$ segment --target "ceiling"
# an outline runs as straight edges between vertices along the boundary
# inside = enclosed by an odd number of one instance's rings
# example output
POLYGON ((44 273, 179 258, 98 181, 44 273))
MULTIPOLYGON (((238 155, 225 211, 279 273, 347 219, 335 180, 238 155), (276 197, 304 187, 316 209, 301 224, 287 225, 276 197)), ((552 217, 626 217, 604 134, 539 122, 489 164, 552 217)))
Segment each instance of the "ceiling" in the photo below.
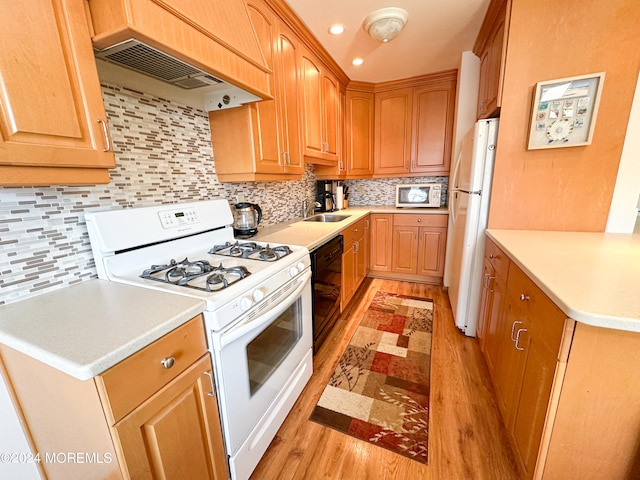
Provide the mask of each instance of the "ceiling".
POLYGON ((351 80, 375 83, 394 80, 445 70, 458 67, 461 52, 471 50, 489 4, 488 0, 285 0, 344 71, 351 80), (407 11, 409 15, 405 28, 398 37, 388 43, 381 43, 371 38, 362 27, 364 19, 375 10, 386 7, 399 7, 407 11), (343 35, 335 36, 328 33, 329 26, 338 22, 346 27, 343 35), (357 67, 350 64, 355 57, 361 57, 365 62, 357 67))

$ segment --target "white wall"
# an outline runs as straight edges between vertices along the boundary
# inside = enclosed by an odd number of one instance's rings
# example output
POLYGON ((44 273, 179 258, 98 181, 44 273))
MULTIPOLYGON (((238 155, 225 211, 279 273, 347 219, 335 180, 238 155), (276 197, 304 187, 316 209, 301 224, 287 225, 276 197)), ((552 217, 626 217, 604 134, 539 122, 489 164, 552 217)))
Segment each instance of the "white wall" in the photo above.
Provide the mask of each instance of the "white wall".
POLYGON ((631 110, 616 183, 606 228, 606 232, 613 233, 632 233, 638 219, 638 209, 640 205, 640 75, 639 75, 631 110))

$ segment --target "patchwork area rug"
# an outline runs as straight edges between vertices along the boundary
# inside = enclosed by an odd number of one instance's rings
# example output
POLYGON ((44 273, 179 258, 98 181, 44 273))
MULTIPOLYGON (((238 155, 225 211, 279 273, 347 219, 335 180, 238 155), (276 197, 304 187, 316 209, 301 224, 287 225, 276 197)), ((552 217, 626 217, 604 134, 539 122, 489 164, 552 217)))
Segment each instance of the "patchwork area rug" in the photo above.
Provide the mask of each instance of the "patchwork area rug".
POLYGON ((430 360, 433 317, 433 300, 381 292, 377 292, 337 365, 311 416, 311 420, 421 462, 427 464, 428 440, 430 360))

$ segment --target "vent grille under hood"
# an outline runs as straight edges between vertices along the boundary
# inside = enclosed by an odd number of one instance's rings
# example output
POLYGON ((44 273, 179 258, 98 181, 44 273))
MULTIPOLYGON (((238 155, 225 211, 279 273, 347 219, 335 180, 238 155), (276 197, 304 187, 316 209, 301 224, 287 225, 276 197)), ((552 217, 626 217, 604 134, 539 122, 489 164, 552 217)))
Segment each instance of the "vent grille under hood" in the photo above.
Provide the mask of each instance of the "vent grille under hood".
POLYGON ((97 57, 155 78, 188 89, 198 88, 211 85, 222 84, 221 80, 201 70, 195 68, 167 54, 157 50, 136 40, 132 39, 101 51, 96 52, 97 57))

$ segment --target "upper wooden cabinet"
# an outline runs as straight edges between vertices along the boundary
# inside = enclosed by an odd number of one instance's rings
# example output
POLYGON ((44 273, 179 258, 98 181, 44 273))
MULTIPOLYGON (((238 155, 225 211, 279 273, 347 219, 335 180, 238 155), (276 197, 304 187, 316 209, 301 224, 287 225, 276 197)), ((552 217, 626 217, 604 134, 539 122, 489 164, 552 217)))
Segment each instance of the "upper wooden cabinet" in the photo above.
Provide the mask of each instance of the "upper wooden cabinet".
POLYGON ((413 88, 404 88, 375 94, 375 137, 374 160, 374 174, 382 175, 410 173, 410 165, 413 104, 413 88))
POLYGON ((304 157, 307 162, 328 165, 336 165, 340 156, 341 129, 340 106, 340 85, 337 79, 308 48, 300 44, 299 64, 300 80, 299 90, 302 116, 301 126, 302 132, 301 138, 304 157))
POLYGON ((392 84, 382 87, 376 86, 375 107, 374 177, 390 176, 449 175, 451 148, 455 107, 456 71, 449 71, 392 84), (399 88, 392 87, 399 84, 399 88))
POLYGON ((107 127, 107 122, 83 3, 67 0, 35 0, 27 5, 20 2, 3 2, 0 12, 3 19, 0 23, 0 36, 8 40, 0 51, 0 165, 0 186, 109 183, 108 168, 116 167, 107 127), (24 24, 28 18, 28 29, 24 24))
POLYGON ((273 72, 270 89, 275 93, 274 98, 232 109, 215 111, 209 114, 216 169, 219 179, 224 182, 299 179, 304 170, 299 131, 298 74, 299 45, 296 37, 261 0, 252 0, 247 3, 252 23, 269 67, 273 72))
POLYGON ((510 0, 492 0, 490 4, 482 26, 476 41, 473 51, 481 60, 477 115, 479 119, 492 117, 497 115, 501 106, 502 88, 504 73, 504 63, 507 46, 507 36, 510 7, 510 0))

